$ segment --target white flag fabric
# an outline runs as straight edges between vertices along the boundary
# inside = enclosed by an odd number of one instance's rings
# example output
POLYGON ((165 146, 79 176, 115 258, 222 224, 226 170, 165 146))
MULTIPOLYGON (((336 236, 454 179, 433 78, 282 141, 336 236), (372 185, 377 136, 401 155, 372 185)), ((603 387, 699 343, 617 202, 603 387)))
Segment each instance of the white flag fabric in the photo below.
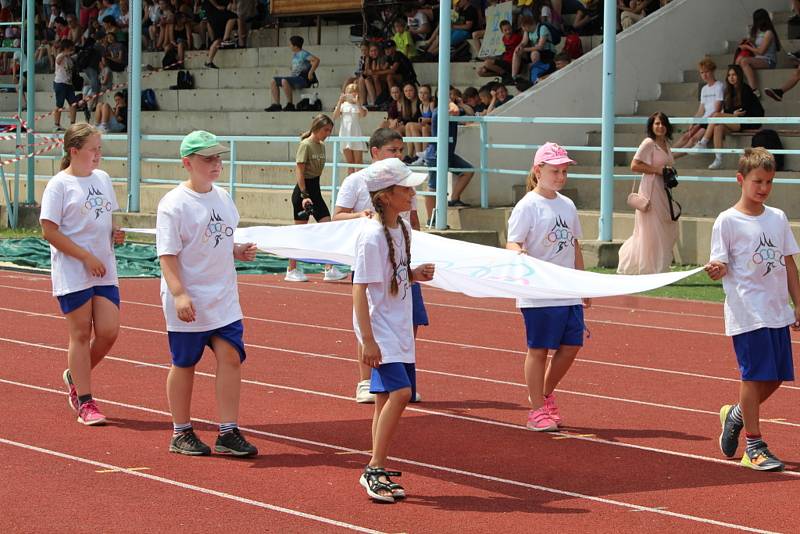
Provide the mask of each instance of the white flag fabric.
MULTIPOLYGON (((673 283, 699 272, 702 268, 686 271, 634 276, 601 274, 565 268, 508 250, 450 239, 414 230, 412 240, 412 267, 424 263, 436 264, 435 277, 427 285, 476 297, 551 299, 558 298, 589 298, 622 295, 643 292, 673 283)), ((233 236, 237 243, 253 242, 259 250, 280 256, 315 263, 339 263, 353 266, 356 240, 366 219, 360 218, 329 223, 272 227, 263 226, 238 228, 233 236)), ((125 228, 125 232, 154 234, 156 230, 125 228)))

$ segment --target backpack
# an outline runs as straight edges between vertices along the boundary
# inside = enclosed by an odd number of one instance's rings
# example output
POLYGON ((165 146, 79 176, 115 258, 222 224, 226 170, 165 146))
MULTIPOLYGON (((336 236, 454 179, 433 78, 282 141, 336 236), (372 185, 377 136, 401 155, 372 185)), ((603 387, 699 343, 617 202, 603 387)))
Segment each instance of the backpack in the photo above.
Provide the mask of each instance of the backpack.
POLYGON ((312 95, 307 95, 302 98, 298 102, 295 107, 296 111, 322 111, 322 105, 321 101, 316 93, 312 95))
POLYGON ((563 48, 563 52, 569 55, 570 58, 574 60, 582 56, 584 52, 581 40, 579 34, 575 32, 567 33, 563 48))
POLYGON ((71 76, 71 84, 75 92, 81 92, 84 86, 84 80, 80 73, 77 69, 73 68, 71 76))
MULTIPOLYGON (((783 145, 777 132, 772 129, 761 129, 752 136, 751 147, 762 147, 771 150, 783 150, 783 145)), ((782 171, 784 167, 784 154, 774 154, 776 165, 776 171, 782 171)))
POLYGON ((176 47, 171 47, 164 55, 162 58, 162 69, 167 70, 176 70, 180 68, 180 66, 178 63, 178 55, 176 47))
POLYGON ((541 22, 540 24, 544 25, 550 31, 551 41, 552 45, 557 46, 561 41, 563 35, 562 31, 550 23, 548 22, 541 22))
POLYGON ((156 99, 156 95, 153 89, 144 89, 141 94, 141 111, 158 111, 158 105, 156 99))
POLYGON ((186 89, 190 90, 195 88, 195 83, 193 75, 187 70, 180 70, 177 74, 177 84, 169 87, 172 90, 182 90, 186 89))

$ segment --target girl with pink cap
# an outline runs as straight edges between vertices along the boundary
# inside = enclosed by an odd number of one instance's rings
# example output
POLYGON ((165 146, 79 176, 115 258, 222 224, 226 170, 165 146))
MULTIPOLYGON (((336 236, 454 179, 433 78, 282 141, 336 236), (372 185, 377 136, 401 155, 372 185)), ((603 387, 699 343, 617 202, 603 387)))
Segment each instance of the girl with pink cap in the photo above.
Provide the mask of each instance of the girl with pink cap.
MULTIPOLYGON (((528 193, 515 205, 509 220, 506 248, 565 267, 583 270, 584 264, 578 240, 581 236, 581 226, 575 205, 569 198, 558 193, 566 183, 568 166, 575 163, 568 155, 566 150, 555 143, 547 142, 537 150, 527 181, 528 193)), ((535 431, 556 431, 562 421, 555 399, 554 390, 571 366, 583 342, 583 308, 591 305, 590 299, 553 299, 545 300, 521 298, 516 302, 522 313, 526 330, 528 350, 524 366, 524 371, 531 406, 526 427, 535 431), (550 350, 555 351, 549 363, 547 357, 550 350)))

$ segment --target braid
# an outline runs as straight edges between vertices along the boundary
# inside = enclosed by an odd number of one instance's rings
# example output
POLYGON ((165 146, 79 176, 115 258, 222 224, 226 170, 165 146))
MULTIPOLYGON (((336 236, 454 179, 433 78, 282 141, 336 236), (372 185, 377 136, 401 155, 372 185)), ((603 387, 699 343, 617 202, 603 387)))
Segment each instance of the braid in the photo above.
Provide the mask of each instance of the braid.
POLYGON ((389 257, 392 267, 392 275, 390 283, 390 295, 397 295, 399 289, 397 281, 397 266, 395 258, 395 254, 393 241, 386 223, 383 211, 383 206, 381 200, 378 195, 373 195, 373 205, 381 220, 389 251, 389 257))
POLYGON ((412 272, 410 267, 411 263, 411 246, 409 233, 407 228, 402 218, 399 215, 397 221, 401 228, 405 243, 405 250, 407 258, 407 265, 408 281, 410 285, 413 281, 413 277, 412 272))

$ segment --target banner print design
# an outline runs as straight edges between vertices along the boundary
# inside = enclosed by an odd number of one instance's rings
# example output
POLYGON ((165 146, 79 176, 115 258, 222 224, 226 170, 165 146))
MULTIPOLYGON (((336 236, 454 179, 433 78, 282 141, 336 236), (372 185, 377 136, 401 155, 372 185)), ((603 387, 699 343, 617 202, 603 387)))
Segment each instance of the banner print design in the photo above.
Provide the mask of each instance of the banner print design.
POLYGON ((785 257, 781 252, 774 244, 772 238, 763 233, 755 250, 751 260, 755 267, 763 266, 763 270, 762 277, 767 275, 780 265, 785 267, 785 257))

